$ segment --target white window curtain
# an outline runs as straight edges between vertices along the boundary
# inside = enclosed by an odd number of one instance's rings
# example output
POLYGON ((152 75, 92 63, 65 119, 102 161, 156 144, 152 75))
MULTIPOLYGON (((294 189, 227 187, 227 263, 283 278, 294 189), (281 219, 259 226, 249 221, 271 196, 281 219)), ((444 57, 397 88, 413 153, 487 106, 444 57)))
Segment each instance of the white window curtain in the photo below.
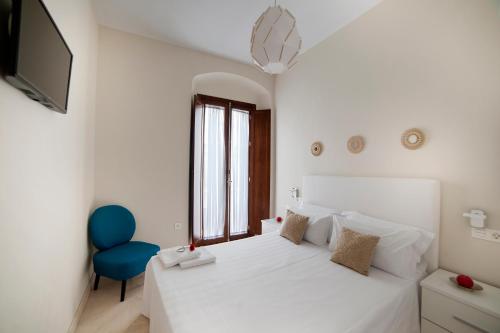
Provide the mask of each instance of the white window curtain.
POLYGON ((194 144, 193 185, 193 235, 198 238, 201 238, 201 225, 203 208, 202 195, 202 185, 201 181, 202 177, 201 170, 202 172, 202 147, 203 143, 202 141, 203 137, 202 133, 203 111, 203 105, 197 105, 194 115, 194 144))
POLYGON ((231 113, 231 192, 230 227, 230 235, 245 234, 248 228, 248 190, 249 174, 248 170, 249 160, 249 116, 248 112, 241 110, 233 109, 231 113))
POLYGON ((209 105, 205 105, 203 142, 204 146, 203 161, 203 185, 204 190, 203 201, 203 239, 217 238, 224 236, 225 212, 226 193, 225 172, 225 155, 224 122, 224 108, 209 105))

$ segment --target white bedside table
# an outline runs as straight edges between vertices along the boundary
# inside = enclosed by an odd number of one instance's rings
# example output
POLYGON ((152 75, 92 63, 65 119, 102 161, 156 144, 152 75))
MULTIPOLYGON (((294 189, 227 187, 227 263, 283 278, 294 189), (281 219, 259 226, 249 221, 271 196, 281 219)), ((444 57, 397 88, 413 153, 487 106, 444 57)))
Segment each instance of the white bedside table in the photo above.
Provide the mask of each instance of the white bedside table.
POLYGON ((262 224, 262 234, 273 232, 274 232, 280 229, 281 225, 281 223, 279 223, 273 218, 271 219, 265 219, 261 220, 262 224))
POLYGON ((493 287, 481 282, 477 281, 484 289, 481 291, 470 291, 461 289, 455 286, 449 279, 450 276, 455 276, 458 274, 439 269, 421 282, 422 290, 421 329, 421 333, 443 333, 447 332, 466 333, 495 333, 500 332, 500 289, 493 287))

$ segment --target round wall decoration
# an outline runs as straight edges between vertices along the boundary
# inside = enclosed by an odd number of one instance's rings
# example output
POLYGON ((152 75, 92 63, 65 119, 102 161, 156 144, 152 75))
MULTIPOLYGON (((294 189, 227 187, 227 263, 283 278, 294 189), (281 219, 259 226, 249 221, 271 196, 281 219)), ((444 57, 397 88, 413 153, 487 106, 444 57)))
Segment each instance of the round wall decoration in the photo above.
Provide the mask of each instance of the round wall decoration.
POLYGON ((317 156, 319 156, 321 154, 322 150, 322 144, 319 142, 314 142, 311 146, 311 151, 312 155, 317 156))
POLYGON ((365 144, 364 142, 364 138, 361 136, 353 136, 348 140, 347 145, 347 147, 350 152, 354 154, 360 153, 364 148, 365 144))
POLYGON ((420 130, 416 128, 406 130, 402 135, 401 140, 402 145, 406 148, 411 150, 415 150, 419 148, 423 145, 425 141, 425 137, 424 133, 420 130))

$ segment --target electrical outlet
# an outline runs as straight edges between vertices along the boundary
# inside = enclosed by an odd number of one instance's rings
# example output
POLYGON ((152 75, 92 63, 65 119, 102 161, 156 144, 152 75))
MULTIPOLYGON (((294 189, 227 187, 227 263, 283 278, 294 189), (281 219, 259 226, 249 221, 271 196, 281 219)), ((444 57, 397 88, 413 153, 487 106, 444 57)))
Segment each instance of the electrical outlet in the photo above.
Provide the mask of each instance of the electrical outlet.
POLYGON ((174 228, 176 231, 181 229, 182 228, 182 224, 180 223, 175 223, 174 228))
POLYGON ((471 231, 471 236, 474 238, 500 243, 500 230, 489 229, 485 228, 472 228, 471 231))

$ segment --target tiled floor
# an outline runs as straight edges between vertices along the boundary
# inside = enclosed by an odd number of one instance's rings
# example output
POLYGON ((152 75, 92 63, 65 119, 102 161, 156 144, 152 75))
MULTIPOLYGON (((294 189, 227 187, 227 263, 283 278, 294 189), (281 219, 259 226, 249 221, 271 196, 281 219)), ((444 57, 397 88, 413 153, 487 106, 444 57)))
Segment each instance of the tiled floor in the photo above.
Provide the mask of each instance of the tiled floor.
POLYGON ((77 327, 76 333, 116 333, 120 332, 135 333, 147 333, 149 330, 149 320, 141 314, 142 301, 143 281, 144 277, 142 275, 128 281, 127 286, 126 297, 124 302, 119 302, 121 282, 115 281, 101 277, 99 287, 96 291, 92 290, 77 327))

